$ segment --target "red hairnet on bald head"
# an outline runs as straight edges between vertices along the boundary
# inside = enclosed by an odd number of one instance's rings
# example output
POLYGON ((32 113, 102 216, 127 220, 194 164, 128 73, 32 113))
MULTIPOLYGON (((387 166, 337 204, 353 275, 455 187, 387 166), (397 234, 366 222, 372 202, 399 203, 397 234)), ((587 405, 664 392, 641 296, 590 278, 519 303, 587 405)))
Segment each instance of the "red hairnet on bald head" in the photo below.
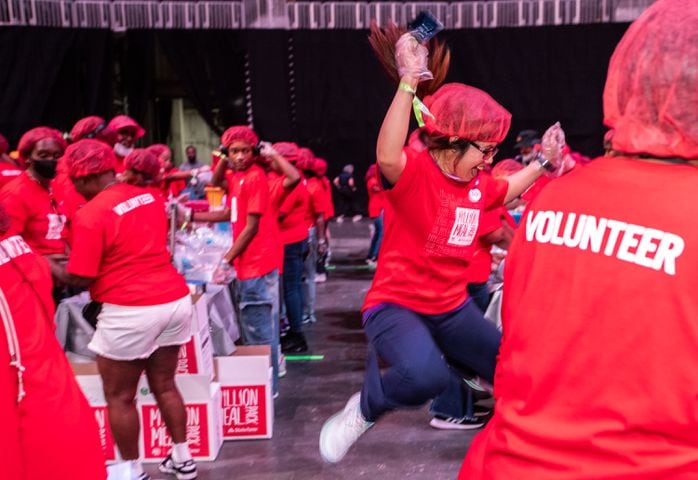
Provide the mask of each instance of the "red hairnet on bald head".
POLYGON ((314 161, 315 157, 313 152, 308 148, 299 148, 299 157, 296 163, 296 167, 301 170, 314 171, 314 161))
POLYGON ((456 136, 460 138, 475 141, 499 143, 505 138, 510 126, 511 114, 488 94, 481 90, 464 84, 450 83, 442 86, 432 95, 425 98, 424 102, 434 117, 424 114, 425 128, 428 133, 449 136, 456 136))
POLYGON ((223 134, 221 138, 221 142, 225 147, 229 147, 234 141, 242 141, 247 143, 250 147, 254 147, 259 143, 259 139, 256 133, 250 128, 246 126, 234 126, 227 129, 223 134))
POLYGON ((1 203, 0 204, 0 238, 9 230, 10 226, 10 219, 9 215, 1 203))
POLYGON ((67 143, 60 132, 55 129, 47 127, 37 127, 26 132, 21 138, 18 145, 18 152, 23 160, 29 159, 32 151, 38 142, 45 139, 51 139, 57 142, 62 150, 65 150, 67 143))
POLYGON ((647 154, 658 157, 676 157, 698 160, 698 2, 681 0, 659 0, 646 10, 629 28, 619 43, 611 59, 604 94, 604 123, 614 129, 612 144, 614 150, 629 154, 647 154))
POLYGON ((134 138, 137 139, 142 137, 145 133, 145 129, 138 124, 135 120, 128 116, 124 115, 118 115, 111 120, 108 125, 109 128, 117 132, 121 130, 128 129, 132 130, 134 133, 134 138))
POLYGON ((160 173, 161 168, 161 164, 158 158, 146 149, 134 149, 124 160, 124 168, 144 175, 151 180, 157 179, 160 173))
POLYGON ((2 135, 0 133, 0 155, 5 154, 9 149, 9 143, 6 138, 2 135))
POLYGON ((84 139, 70 145, 66 150, 62 160, 63 164, 62 169, 72 178, 84 177, 89 175, 102 173, 116 168, 116 159, 112 149, 102 142, 92 139, 84 139))
POLYGON ((328 167, 327 161, 321 158, 315 158, 314 161, 314 170, 317 176, 323 176, 326 174, 328 167))
POLYGON ((291 142, 278 142, 273 144, 273 148, 290 163, 296 163, 299 158, 299 147, 295 143, 291 142))
POLYGON ((523 169, 525 166, 515 160, 510 158, 511 159, 505 159, 498 162, 494 165, 492 169, 491 174, 494 178, 505 178, 523 169))

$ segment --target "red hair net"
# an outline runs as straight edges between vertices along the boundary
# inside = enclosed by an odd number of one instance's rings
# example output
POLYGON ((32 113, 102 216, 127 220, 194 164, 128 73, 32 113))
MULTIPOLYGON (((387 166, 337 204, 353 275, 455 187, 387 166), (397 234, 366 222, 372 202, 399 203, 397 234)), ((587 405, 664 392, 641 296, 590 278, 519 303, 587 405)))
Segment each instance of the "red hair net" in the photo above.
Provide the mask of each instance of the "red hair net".
POLYGON ((131 129, 135 131, 134 138, 137 139, 142 137, 145 133, 145 129, 138 124, 135 120, 128 116, 124 115, 118 115, 111 120, 108 125, 109 128, 117 132, 123 129, 131 129))
POLYGON ((74 126, 70 133, 70 138, 72 143, 85 138, 94 138, 102 141, 106 143, 110 146, 113 146, 117 140, 117 133, 109 127, 104 119, 98 116, 90 116, 79 120, 74 126))
POLYGON ((508 177, 508 176, 517 172, 523 169, 525 166, 513 159, 509 158, 510 159, 504 159, 498 162, 492 167, 491 174, 496 179, 508 177))
POLYGON ((9 143, 6 138, 2 135, 0 133, 0 155, 4 154, 5 153, 9 150, 9 143))
POLYGON ((291 142, 278 142, 273 144, 273 148, 290 163, 296 163, 299 158, 299 147, 295 143, 291 142))
POLYGON ((170 149, 167 145, 163 144, 154 144, 147 147, 146 150, 159 159, 163 154, 170 151, 170 149))
POLYGON ((1 203, 0 206, 0 238, 9 230, 10 224, 10 219, 9 215, 1 203))
POLYGON ((47 127, 37 127, 26 132, 21 138, 18 145, 18 150, 20 157, 24 160, 28 159, 36 144, 43 139, 52 139, 58 143, 62 150, 66 150, 67 143, 60 132, 55 129, 47 127))
POLYGON ((315 158, 313 168, 317 176, 323 176, 326 174, 328 167, 327 161, 321 158, 315 158))
POLYGON ((299 148, 299 157, 296 163, 296 167, 301 170, 305 170, 314 171, 314 163, 315 157, 312 151, 308 148, 299 148))
POLYGON ((604 93, 604 123, 614 129, 612 144, 615 151, 631 154, 648 154, 658 157, 678 157, 688 159, 698 159, 698 45, 698 2, 681 0, 660 0, 647 9, 629 28, 619 43, 610 61, 604 93))
POLYGON ((425 128, 428 133, 449 136, 456 136, 460 138, 475 141, 500 143, 506 136, 510 126, 511 114, 488 94, 474 87, 457 83, 450 83, 442 86, 432 95, 425 98, 424 102, 434 117, 424 114, 425 128))
POLYGON ((152 153, 145 149, 138 149, 134 149, 124 160, 124 168, 130 170, 138 172, 143 174, 152 180, 158 178, 161 168, 160 160, 152 153))
POLYGON ((116 159, 112 149, 107 145, 100 141, 92 139, 84 139, 68 146, 62 159, 63 164, 62 169, 72 178, 76 178, 94 174, 102 173, 116 168, 116 159))
POLYGON ((227 129, 223 134, 221 138, 221 142, 225 147, 229 147, 234 141, 244 141, 252 147, 256 146, 259 142, 259 138, 255 132, 250 128, 246 126, 234 126, 227 129))

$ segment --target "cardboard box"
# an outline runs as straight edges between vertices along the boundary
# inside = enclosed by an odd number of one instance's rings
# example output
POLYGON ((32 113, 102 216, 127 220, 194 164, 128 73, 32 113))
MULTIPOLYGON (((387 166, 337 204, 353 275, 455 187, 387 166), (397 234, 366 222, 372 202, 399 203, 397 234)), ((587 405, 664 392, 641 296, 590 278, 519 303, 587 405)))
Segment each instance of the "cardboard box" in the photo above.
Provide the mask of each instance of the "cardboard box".
POLYGON ((241 440, 271 438, 273 434, 274 410, 272 394, 272 372, 269 346, 239 346, 234 354, 226 357, 214 357, 217 379, 221 386, 222 393, 223 435, 224 440, 241 440))
MULTIPOLYGON (((209 377, 205 375, 178 375, 176 378, 177 386, 183 397, 187 414, 187 439, 193 458, 198 461, 212 461, 216 459, 223 442, 222 435, 221 386, 217 383, 210 383, 209 377)), ((161 462, 170 451, 172 446, 172 441, 155 400, 148 387, 147 382, 144 377, 139 385, 137 397, 139 414, 141 421, 140 450, 143 462, 148 463, 161 462)))
POLYGON ((213 362, 213 349, 210 336, 207 305, 203 295, 197 296, 192 296, 193 307, 192 330, 192 336, 189 341, 181 347, 178 362, 176 374, 199 374, 208 376, 209 380, 213 380, 214 373, 213 362))
POLYGON ((90 362, 88 363, 75 363, 71 364, 78 383, 89 404, 93 411, 98 426, 100 439, 105 458, 105 463, 110 464, 115 463, 120 460, 117 449, 112 436, 108 420, 106 402, 103 391, 102 381, 99 375, 96 363, 90 362))

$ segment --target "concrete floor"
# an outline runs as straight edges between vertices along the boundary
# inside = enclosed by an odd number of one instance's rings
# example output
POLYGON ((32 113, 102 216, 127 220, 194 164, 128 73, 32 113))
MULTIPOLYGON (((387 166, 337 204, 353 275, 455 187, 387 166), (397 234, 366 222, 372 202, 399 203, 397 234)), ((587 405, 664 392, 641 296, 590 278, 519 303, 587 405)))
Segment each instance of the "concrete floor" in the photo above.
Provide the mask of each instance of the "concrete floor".
MULTIPOLYGON (((342 462, 336 465, 325 464, 318 453, 318 442, 321 426, 328 417, 343 407, 350 395, 359 390, 362 383, 366 348, 366 340, 361 328, 359 310, 373 276, 363 265, 369 242, 369 220, 358 223, 331 224, 333 261, 336 268, 328 277, 327 283, 318 284, 317 323, 307 327, 306 332, 311 349, 309 353, 324 355, 324 361, 288 362, 288 374, 280 382, 280 396, 277 400, 273 439, 225 443, 216 462, 198 463, 200 480, 288 480, 323 479, 332 480, 366 478, 371 479, 456 479, 462 459, 475 432, 434 430, 430 427, 427 406, 416 410, 403 410, 386 415, 358 441, 342 462)), ((150 465, 147 469, 155 479, 164 478, 150 465)))

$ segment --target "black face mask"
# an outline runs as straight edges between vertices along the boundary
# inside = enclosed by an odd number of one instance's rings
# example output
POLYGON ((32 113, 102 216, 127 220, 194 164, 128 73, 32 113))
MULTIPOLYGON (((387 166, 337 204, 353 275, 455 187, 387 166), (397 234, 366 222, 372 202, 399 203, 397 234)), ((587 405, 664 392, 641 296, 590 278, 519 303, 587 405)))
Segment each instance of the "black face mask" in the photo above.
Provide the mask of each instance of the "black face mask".
POLYGON ((46 179, 52 179, 56 177, 57 173, 57 162, 53 160, 33 160, 32 162, 34 170, 37 174, 46 179))

